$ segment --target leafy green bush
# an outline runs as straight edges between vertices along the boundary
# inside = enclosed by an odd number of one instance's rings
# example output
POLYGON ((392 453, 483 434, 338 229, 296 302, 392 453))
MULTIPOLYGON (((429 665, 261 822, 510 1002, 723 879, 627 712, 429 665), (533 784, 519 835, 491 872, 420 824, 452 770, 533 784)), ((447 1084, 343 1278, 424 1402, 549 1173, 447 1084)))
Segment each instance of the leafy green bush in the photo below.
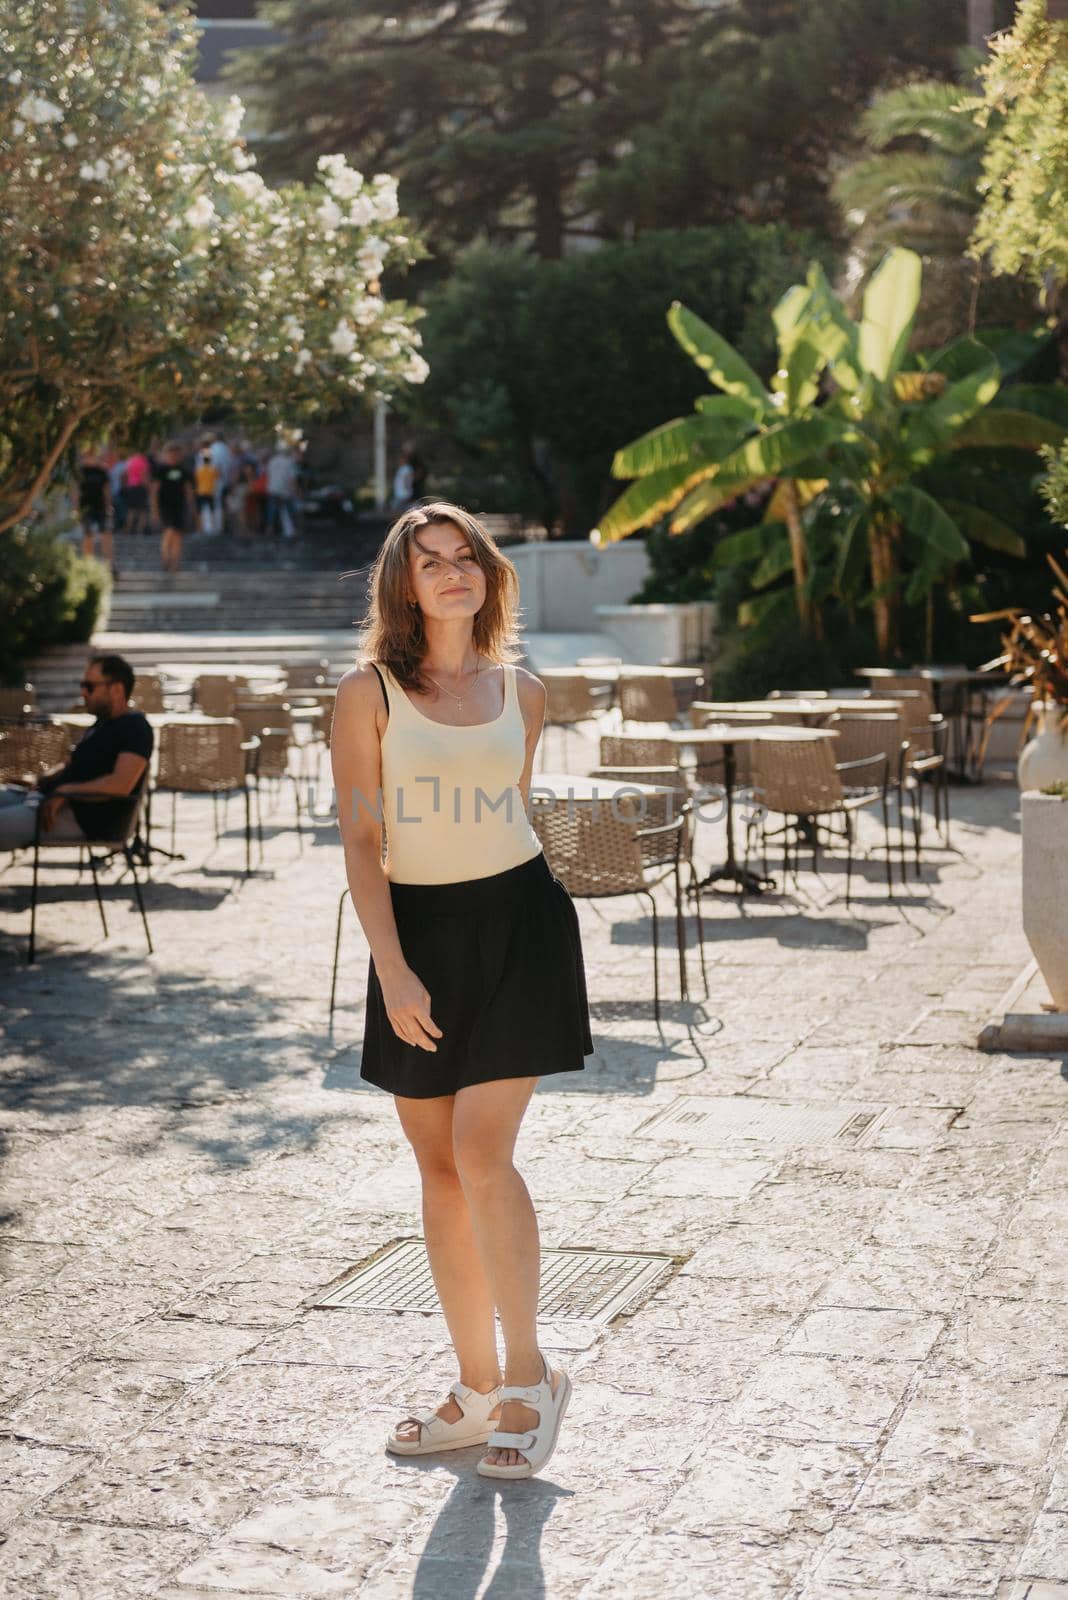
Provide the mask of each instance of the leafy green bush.
POLYGON ((98 561, 81 556, 70 544, 62 542, 54 528, 21 525, 4 534, 0 567, 0 681, 16 681, 33 656, 52 645, 90 640, 111 582, 106 568, 98 561))

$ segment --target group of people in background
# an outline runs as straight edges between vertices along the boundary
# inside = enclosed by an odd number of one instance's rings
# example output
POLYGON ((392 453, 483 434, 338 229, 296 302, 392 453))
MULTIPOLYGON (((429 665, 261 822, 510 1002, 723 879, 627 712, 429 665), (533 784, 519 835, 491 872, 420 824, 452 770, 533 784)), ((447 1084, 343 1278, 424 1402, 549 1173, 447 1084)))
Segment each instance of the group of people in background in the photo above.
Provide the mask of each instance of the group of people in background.
POLYGON ((300 479, 300 462, 296 452, 281 441, 269 449, 256 449, 246 441, 230 443, 221 434, 209 434, 192 446, 173 440, 147 451, 137 448, 126 454, 115 448, 86 450, 80 458, 77 479, 77 506, 85 555, 98 554, 116 575, 113 533, 119 531, 135 536, 147 534, 154 525, 161 533, 161 566, 168 573, 180 569, 184 534, 196 531, 206 534, 231 532, 242 538, 264 533, 290 540, 297 537, 295 511, 300 479))

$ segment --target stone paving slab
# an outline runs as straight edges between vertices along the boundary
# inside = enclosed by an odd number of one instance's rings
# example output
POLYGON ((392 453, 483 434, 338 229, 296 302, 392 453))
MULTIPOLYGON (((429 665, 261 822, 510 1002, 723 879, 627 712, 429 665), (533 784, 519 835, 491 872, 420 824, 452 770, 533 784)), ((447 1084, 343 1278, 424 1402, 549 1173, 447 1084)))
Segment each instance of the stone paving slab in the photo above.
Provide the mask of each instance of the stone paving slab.
MULTIPOLYGON (((692 999, 679 1000, 674 951, 664 948, 662 1026, 652 1022, 651 924, 641 905, 580 906, 597 1048, 584 1073, 543 1079, 520 1140, 519 1162, 536 1197, 546 1245, 662 1252, 677 1258, 671 1279, 607 1329, 582 1321, 543 1328, 544 1343, 571 1372, 576 1394, 558 1452, 543 1479, 492 1487, 473 1472, 478 1452, 395 1462, 381 1448, 390 1422, 443 1393, 453 1376, 443 1318, 310 1307, 332 1279, 420 1229, 417 1175, 388 1099, 358 1080, 366 948, 347 910, 338 1014, 330 1031, 326 1006, 342 856, 328 816, 300 848, 284 795, 268 819, 263 862, 247 881, 236 810, 216 844, 209 803, 182 800, 178 833, 188 861, 155 868, 147 897, 158 954, 147 959, 126 885, 107 888, 113 937, 101 943, 90 889, 46 889, 40 910, 41 961, 24 968, 28 873, 17 860, 0 875, 2 1213, 0 1217, 0 1597, 38 1600, 220 1600, 221 1596, 390 1600, 592 1600, 661 1594, 710 1600, 1068 1600, 1068 1262, 1062 1237, 1068 1174, 1068 1061, 978 1052, 978 1030, 1027 957, 1018 922, 1019 843, 1016 792, 994 785, 953 793, 953 838, 890 903, 877 860, 862 864, 848 912, 837 862, 757 902, 705 895, 706 1000, 688 922, 692 999)), ((722 826, 698 828, 699 862, 722 858, 722 826)))

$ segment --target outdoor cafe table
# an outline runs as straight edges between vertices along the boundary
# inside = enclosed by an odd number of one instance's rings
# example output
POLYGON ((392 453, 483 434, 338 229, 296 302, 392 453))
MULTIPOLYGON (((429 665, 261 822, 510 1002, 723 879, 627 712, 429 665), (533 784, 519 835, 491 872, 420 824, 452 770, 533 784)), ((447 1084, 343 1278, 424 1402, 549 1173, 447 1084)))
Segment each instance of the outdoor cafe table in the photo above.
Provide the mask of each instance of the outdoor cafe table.
POLYGON ((871 715, 882 713, 892 714, 900 710, 900 702, 893 699, 827 696, 820 698, 786 698, 770 700, 709 702, 698 700, 693 703, 691 710, 710 713, 787 715, 803 722, 840 713, 871 715))
POLYGON ((699 886, 703 888, 721 881, 734 882, 742 893, 761 893, 774 881, 754 872, 738 863, 734 834, 734 793, 736 777, 735 745, 761 742, 830 740, 838 737, 836 730, 761 724, 753 726, 711 724, 703 728, 691 730, 673 730, 664 737, 684 747, 697 750, 713 747, 722 748, 724 764, 724 790, 727 854, 724 862, 709 872, 699 886))
POLYGON ((532 799, 549 798, 558 801, 574 800, 584 802, 602 801, 609 802, 618 794, 656 795, 665 794, 679 795, 679 790, 669 787, 562 773, 536 773, 532 780, 530 791, 532 799))

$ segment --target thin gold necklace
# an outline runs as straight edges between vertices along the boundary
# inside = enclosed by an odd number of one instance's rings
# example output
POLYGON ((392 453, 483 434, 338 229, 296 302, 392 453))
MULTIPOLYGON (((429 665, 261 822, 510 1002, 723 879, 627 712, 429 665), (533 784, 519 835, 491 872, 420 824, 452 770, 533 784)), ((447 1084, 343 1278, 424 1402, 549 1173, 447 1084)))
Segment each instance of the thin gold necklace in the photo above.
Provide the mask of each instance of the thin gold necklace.
MULTIPOLYGON (((445 689, 424 667, 423 670, 427 678, 444 694, 455 701, 458 710, 462 710, 464 696, 457 697, 453 692, 445 689)), ((479 659, 474 670, 474 680, 471 687, 473 690, 481 667, 481 660, 479 659)))

